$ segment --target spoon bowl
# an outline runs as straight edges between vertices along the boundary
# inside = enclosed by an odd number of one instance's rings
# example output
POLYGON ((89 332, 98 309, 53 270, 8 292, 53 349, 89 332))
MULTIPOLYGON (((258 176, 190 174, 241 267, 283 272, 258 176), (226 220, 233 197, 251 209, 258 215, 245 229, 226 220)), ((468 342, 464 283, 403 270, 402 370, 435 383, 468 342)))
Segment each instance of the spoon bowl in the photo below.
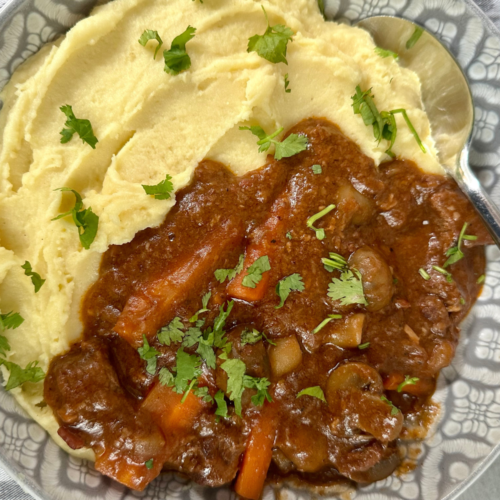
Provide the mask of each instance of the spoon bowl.
POLYGON ((435 37, 423 28, 410 21, 390 16, 374 16, 358 22, 357 26, 369 32, 378 46, 396 53, 400 64, 416 73, 420 80, 423 106, 428 116, 440 163, 449 175, 453 177, 459 186, 473 204, 485 223, 496 245, 500 247, 500 211, 487 195, 470 168, 468 158, 474 122, 474 108, 472 94, 466 78, 459 64, 445 46, 435 37), (408 42, 416 32, 421 34, 413 45, 408 42))

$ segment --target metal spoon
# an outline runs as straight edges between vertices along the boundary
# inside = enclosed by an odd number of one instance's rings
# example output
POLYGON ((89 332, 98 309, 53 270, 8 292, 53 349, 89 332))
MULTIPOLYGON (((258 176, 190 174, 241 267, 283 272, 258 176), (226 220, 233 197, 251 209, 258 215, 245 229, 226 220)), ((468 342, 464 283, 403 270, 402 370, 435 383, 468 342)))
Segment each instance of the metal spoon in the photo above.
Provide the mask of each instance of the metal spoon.
POLYGON ((500 247, 500 211, 486 193, 470 168, 468 158, 474 120, 474 110, 472 94, 465 76, 456 60, 442 43, 430 33, 419 27, 423 31, 418 41, 408 50, 406 45, 418 26, 408 20, 387 16, 374 16, 361 21, 356 25, 366 30, 372 35, 377 46, 398 53, 400 65, 414 71, 420 79, 423 103, 430 122, 440 162, 447 172, 455 181, 471 202, 483 220, 497 246, 500 247))

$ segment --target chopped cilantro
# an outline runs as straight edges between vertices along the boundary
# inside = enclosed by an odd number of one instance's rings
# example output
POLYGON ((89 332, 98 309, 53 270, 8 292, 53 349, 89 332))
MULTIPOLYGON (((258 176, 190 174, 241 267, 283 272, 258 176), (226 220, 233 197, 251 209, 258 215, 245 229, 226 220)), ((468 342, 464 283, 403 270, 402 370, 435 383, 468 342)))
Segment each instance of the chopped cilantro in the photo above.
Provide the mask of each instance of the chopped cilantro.
POLYGON ((345 258, 338 254, 333 252, 329 252, 329 258, 322 258, 321 260, 324 266, 327 271, 332 272, 336 269, 337 270, 343 270, 347 268, 347 262, 345 258))
POLYGON ((334 319, 341 319, 342 317, 342 315, 336 314, 329 314, 327 318, 322 321, 312 332, 314 334, 318 333, 319 331, 331 321, 334 319))
POLYGON ((416 26, 414 31, 412 35, 408 40, 406 43, 406 49, 408 50, 412 48, 417 42, 420 38, 423 33, 423 29, 421 27, 417 26, 416 26))
POLYGON ((172 342, 181 342, 184 337, 185 333, 182 331, 183 325, 179 317, 175 317, 167 326, 162 327, 158 333, 158 339, 161 344, 165 345, 170 346, 172 342))
POLYGON ((70 191, 74 194, 76 199, 74 209, 59 215, 52 219, 52 221, 60 219, 69 215, 71 215, 76 226, 77 226, 81 243, 84 248, 88 250, 95 238, 98 228, 99 217, 93 212, 91 206, 87 209, 83 209, 83 202, 79 193, 72 189, 65 187, 55 189, 65 192, 70 191))
POLYGON ((424 280, 430 280, 431 278, 431 277, 424 268, 420 268, 418 272, 424 280))
POLYGON ((164 71, 173 75, 178 75, 181 71, 189 69, 191 66, 191 60, 186 50, 186 44, 195 36, 196 28, 189 26, 186 30, 172 41, 171 48, 163 52, 164 60, 165 62, 164 71))
POLYGON ((329 283, 328 296, 334 300, 340 300, 342 305, 359 304, 368 305, 363 290, 361 275, 358 270, 353 269, 354 273, 350 270, 342 270, 340 279, 336 278, 332 278, 332 283, 329 283))
POLYGON ((189 328, 185 333, 182 343, 183 346, 187 347, 191 347, 198 343, 203 333, 200 326, 203 326, 204 321, 199 320, 195 326, 189 328))
POLYGON ((225 371, 228 377, 227 386, 227 392, 229 396, 229 399, 233 401, 235 406, 235 411, 238 416, 241 416, 241 399, 244 389, 243 381, 246 369, 245 363, 241 360, 237 359, 229 359, 220 365, 221 369, 225 371))
POLYGON ((445 269, 441 267, 433 265, 432 268, 436 271, 445 276, 446 280, 448 283, 452 283, 453 281, 452 275, 445 269))
POLYGON ((335 204, 331 204, 321 211, 308 219, 306 224, 308 228, 312 229, 316 232, 316 236, 318 240, 323 240, 325 237, 325 233, 324 229, 320 229, 316 228, 313 224, 319 219, 327 214, 335 208, 335 204))
POLYGON ((153 30, 146 29, 142 34, 139 40, 138 41, 141 45, 145 47, 149 40, 156 40, 158 43, 154 53, 154 60, 156 57, 157 53, 162 45, 163 45, 163 42, 157 31, 153 30))
POLYGON ((296 398, 298 398, 306 395, 317 398, 326 403, 326 399, 323 391, 320 386, 315 386, 304 389, 297 394, 296 398))
POLYGON ((261 281, 263 273, 269 271, 271 268, 267 254, 264 256, 260 257, 246 270, 247 274, 242 281, 242 285, 251 288, 255 288, 257 284, 261 281))
POLYGON ((172 373, 166 368, 162 367, 159 372, 159 380, 161 385, 172 387, 174 384, 174 377, 172 373))
POLYGON ((29 261, 25 261, 25 264, 21 266, 25 271, 25 275, 30 277, 35 289, 35 293, 37 293, 40 289, 46 280, 41 278, 39 274, 35 272, 32 271, 32 267, 29 261))
POLYGON ((266 11, 262 5, 268 27, 263 35, 255 35, 250 38, 248 43, 247 52, 256 52, 261 57, 273 63, 277 63, 282 62, 288 65, 286 58, 287 46, 288 42, 292 40, 294 33, 291 29, 283 25, 278 25, 270 26, 266 11))
POLYGON ((196 351, 205 362, 208 367, 214 369, 216 368, 216 357, 215 353, 213 349, 214 343, 214 332, 209 327, 203 334, 199 339, 198 347, 196 351))
POLYGON ((284 84, 285 92, 287 93, 291 93, 291 89, 287 87, 289 87, 288 72, 284 77, 284 84))
POLYGON ((481 284, 485 281, 486 277, 484 273, 483 275, 482 275, 477 279, 476 284, 481 284))
POLYGON ((157 361, 157 356, 161 353, 149 345, 148 341, 145 335, 143 333, 143 347, 138 348, 138 352, 141 359, 147 361, 146 370, 149 374, 153 375, 156 373, 157 361))
POLYGON ((193 323, 197 321, 198 321, 198 315, 210 311, 207 307, 209 300, 211 296, 211 292, 209 290, 202 298, 202 308, 197 311, 189 320, 189 322, 193 323))
POLYGON ((397 390, 397 392, 402 392, 403 388, 407 385, 412 385, 417 384, 415 383, 419 381, 419 378, 415 377, 410 377, 408 374, 407 376, 406 374, 405 379, 402 383, 398 385, 397 390))
POLYGON ((176 354, 176 372, 174 389, 177 393, 187 395, 187 391, 193 387, 195 381, 201 374, 201 359, 196 355, 191 355, 187 353, 181 347, 176 354))
POLYGON ((8 381, 5 387, 5 390, 10 390, 20 386, 26 382, 31 382, 35 383, 44 380, 45 374, 41 367, 37 367, 38 361, 34 361, 27 364, 26 368, 21 368, 18 364, 1 359, 0 360, 0 365, 3 364, 8 369, 10 373, 8 381))
POLYGON ((173 190, 173 185, 171 181, 172 177, 167 174, 165 180, 162 181, 155 185, 142 185, 143 188, 147 195, 150 195, 159 200, 164 200, 169 199, 173 190))
POLYGON ((460 297, 460 303, 461 305, 465 305, 466 303, 465 299, 462 297, 460 297))
POLYGON ((16 329, 22 324, 24 320, 19 313, 15 313, 11 312, 4 314, 0 314, 0 355, 5 356, 7 351, 10 351, 10 345, 7 338, 1 334, 7 329, 16 329))
POLYGON ((216 279, 222 284, 226 279, 232 280, 238 274, 243 270, 244 256, 242 253, 239 258, 239 262, 234 269, 217 269, 214 273, 216 279))
POLYGON ((286 238, 290 240, 291 240, 293 239, 291 233, 289 232, 286 233, 286 238))
POLYGON ((196 386, 194 387, 193 388, 193 394, 207 403, 213 403, 213 400, 214 401, 212 397, 209 393, 209 389, 206 385, 202 387, 196 386))
POLYGON ((283 306, 291 291, 297 291, 301 292, 304 290, 304 286, 301 275, 297 273, 296 273, 284 278, 277 283, 276 288, 276 292, 280 299, 280 304, 274 307, 277 309, 283 307, 283 306))
POLYGON ((217 405, 217 408, 215 412, 215 415, 225 418, 228 416, 228 409, 227 404, 225 400, 224 393, 220 390, 215 394, 214 398, 217 405))
POLYGON ((416 130, 412 124, 409 118, 405 109, 397 109, 389 112, 391 115, 398 114, 398 113, 402 114, 405 121, 416 141, 423 153, 426 153, 426 149, 422 142, 421 141, 416 130))
POLYGON ((276 345, 276 343, 269 339, 265 334, 260 332, 254 328, 250 329, 246 327, 241 334, 241 346, 245 346, 247 344, 253 345, 259 341, 263 338, 271 345, 276 345))
POLYGON ((268 402, 272 402, 273 401, 267 389, 270 385, 270 381, 265 377, 259 378, 245 375, 243 384, 245 388, 257 390, 257 394, 253 395, 251 399, 253 406, 262 406, 267 398, 268 402))
POLYGON ((458 241, 456 246, 449 248, 445 254, 448 258, 442 267, 445 268, 452 264, 456 263, 464 257, 464 255, 461 249, 462 241, 465 240, 473 241, 477 240, 477 236, 465 234, 468 224, 464 223, 459 235, 458 241))
POLYGON ((394 416, 398 414, 400 410, 384 395, 383 395, 379 398, 391 407, 391 415, 394 416))
POLYGON ((322 174, 322 169, 321 165, 317 164, 313 165, 311 166, 313 167, 311 167, 314 174, 322 174))
POLYGON ((145 467, 150 470, 151 469, 153 468, 154 464, 154 460, 152 459, 149 460, 145 462, 145 467))
POLYGON ((384 49, 380 47, 375 47, 375 53, 379 55, 379 56, 383 58, 392 57, 395 59, 398 59, 398 54, 390 50, 384 49))
POLYGON ((369 347, 370 346, 370 342, 368 342, 358 345, 358 349, 363 350, 369 347))
POLYGON ((64 126, 67 127, 62 129, 60 133, 62 137, 60 142, 64 144, 70 141, 76 132, 82 140, 82 142, 89 144, 94 150, 98 140, 95 136, 90 121, 86 119, 77 119, 73 113, 72 106, 68 105, 60 106, 60 110, 65 114, 67 118, 64 126))
POLYGON ((257 143, 259 146, 259 152, 267 152, 273 143, 275 147, 275 159, 280 160, 285 157, 290 157, 303 151, 307 148, 308 141, 307 137, 295 134, 291 134, 284 140, 281 142, 273 139, 285 129, 281 127, 271 135, 267 135, 263 129, 259 126, 243 127, 239 126, 239 130, 248 130, 260 139, 257 143))

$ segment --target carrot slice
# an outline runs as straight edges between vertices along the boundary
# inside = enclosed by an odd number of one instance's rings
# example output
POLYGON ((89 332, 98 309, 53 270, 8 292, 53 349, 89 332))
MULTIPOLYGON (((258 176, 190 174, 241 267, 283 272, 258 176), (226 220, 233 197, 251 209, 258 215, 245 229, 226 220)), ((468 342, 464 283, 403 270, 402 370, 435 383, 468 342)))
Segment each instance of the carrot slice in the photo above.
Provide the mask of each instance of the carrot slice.
POLYGON ((267 405, 261 418, 252 430, 250 436, 248 445, 244 453, 242 464, 235 485, 235 490, 238 495, 251 500, 257 500, 261 497, 264 484, 272 457, 272 448, 274 444, 276 434, 277 422, 270 405, 267 405))
POLYGON ((402 374, 398 373, 393 373, 384 378, 383 386, 384 385, 385 390, 397 390, 397 387, 404 381, 404 377, 402 374))
MULTIPOLYGON (((424 378, 421 378, 412 384, 406 384, 401 390, 402 393, 406 393, 418 396, 426 394, 433 390, 434 384, 434 379, 428 377, 424 378)), ((389 390, 396 391, 398 387, 405 379, 403 375, 399 373, 392 373, 384 379, 384 389, 389 390)))
POLYGON ((141 284, 134 294, 130 296, 114 328, 115 331, 135 348, 141 347, 143 333, 150 340, 156 333, 160 327, 173 317, 176 307, 186 299, 190 291, 206 276, 214 272, 218 263, 242 241, 244 234, 244 229, 241 223, 235 219, 228 219, 205 237, 200 246, 165 269, 154 279, 141 284))

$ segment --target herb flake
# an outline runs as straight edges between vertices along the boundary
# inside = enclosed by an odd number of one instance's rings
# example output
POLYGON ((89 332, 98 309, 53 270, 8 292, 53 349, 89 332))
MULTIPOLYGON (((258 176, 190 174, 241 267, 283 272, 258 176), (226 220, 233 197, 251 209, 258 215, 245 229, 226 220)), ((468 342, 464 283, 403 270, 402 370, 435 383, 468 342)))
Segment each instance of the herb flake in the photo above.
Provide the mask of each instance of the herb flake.
POLYGON ((160 48, 163 44, 163 42, 157 31, 153 30, 146 29, 142 34, 138 41, 141 45, 145 47, 150 40, 156 40, 158 43, 154 53, 154 60, 160 48))
POLYGON ((29 261, 25 261, 25 264, 21 266, 25 271, 25 275, 30 277, 35 289, 35 293, 37 293, 40 289, 46 280, 41 278, 39 274, 35 272, 32 271, 32 267, 29 261))
POLYGON ((182 71, 191 68, 191 60, 186 50, 186 44, 195 36, 196 28, 189 26, 182 34, 181 34, 174 38, 170 49, 163 52, 164 60, 165 64, 164 71, 172 75, 177 75, 182 71))
POLYGON ((277 283, 276 288, 276 292, 280 299, 280 304, 274 309, 282 308, 291 291, 296 291, 301 292, 305 289, 301 274, 295 273, 284 278, 277 283))
POLYGON ((317 398, 326 403, 326 399, 323 391, 320 386, 315 386, 304 389, 297 394, 296 398, 298 398, 306 395, 317 398))
POLYGON ((327 295, 334 300, 340 300, 341 305, 359 304, 368 305, 364 294, 361 275, 355 268, 353 271, 349 270, 345 270, 341 272, 340 279, 336 278, 332 278, 332 282, 329 284, 328 293, 327 295))
POLYGON ((159 200, 164 200, 169 199, 173 190, 173 185, 171 181, 172 177, 167 174, 164 180, 155 185, 142 185, 143 188, 147 195, 150 195, 159 200))

